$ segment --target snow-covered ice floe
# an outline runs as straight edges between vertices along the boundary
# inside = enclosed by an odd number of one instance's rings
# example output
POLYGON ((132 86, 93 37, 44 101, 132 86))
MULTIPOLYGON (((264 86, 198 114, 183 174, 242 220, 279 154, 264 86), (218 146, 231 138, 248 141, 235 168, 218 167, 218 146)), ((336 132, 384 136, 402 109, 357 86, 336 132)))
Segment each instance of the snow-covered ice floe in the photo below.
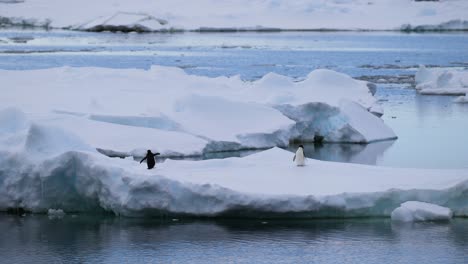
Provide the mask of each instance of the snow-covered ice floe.
POLYGON ((212 78, 188 75, 182 69, 155 66, 148 70, 129 69, 125 70, 98 68, 72 68, 66 67, 42 70, 20 71, 0 71, 0 83, 5 87, 0 98, 0 105, 8 108, 0 111, 0 131, 18 129, 22 132, 1 135, 0 140, 5 142, 32 129, 42 126, 50 126, 73 132, 88 145, 112 156, 142 156, 149 147, 165 156, 183 156, 200 155, 207 152, 266 148, 276 146, 287 146, 290 141, 312 141, 319 135, 329 142, 365 143, 396 138, 394 133, 378 116, 384 112, 364 81, 355 80, 346 75, 328 70, 314 70, 303 81, 297 82, 288 77, 271 73, 254 82, 242 81, 238 76, 212 78))
POLYGON ((102 0, 98 1, 86 0, 53 1, 48 0, 11 1, 7 4, 0 2, 0 26, 33 26, 87 30, 135 31, 139 32, 154 31, 164 31, 170 25, 170 29, 174 28, 188 30, 213 31, 237 31, 302 30, 396 30, 415 31, 468 30, 467 0, 435 1, 389 0, 337 0, 333 1, 325 0, 280 1, 274 0, 239 0, 235 1, 201 0, 194 1, 174 0, 160 0, 156 2, 144 0, 102 0), (169 22, 162 26, 162 21, 169 22))
MULTIPOLYGON (((99 154, 74 134, 58 129, 34 124, 25 134, 19 130, 12 137, 10 150, 3 145, 0 154, 0 210, 19 208, 34 212, 47 212, 49 208, 60 208, 66 212, 109 212, 119 215, 140 217, 145 216, 168 215, 262 217, 297 217, 301 218, 328 217, 345 217, 390 216, 391 212, 403 202, 410 200, 426 201, 448 207, 457 215, 468 216, 468 202, 466 195, 468 188, 468 170, 433 170, 388 168, 329 162, 308 159, 305 167, 296 167, 292 161, 293 153, 275 148, 245 157, 200 161, 185 161, 167 160, 156 165, 156 169, 151 170, 130 159, 115 159, 99 154)), ((22 128, 22 120, 12 127, 22 128)))
POLYGON ((440 68, 433 68, 429 69, 421 65, 415 76, 416 88, 420 94, 431 95, 465 95, 468 91, 468 71, 460 69, 440 68))
POLYGON ((453 101, 456 103, 468 103, 468 96, 461 96, 457 98, 453 101))
POLYGON ((454 213, 448 208, 437 205, 423 202, 413 201, 409 201, 402 204, 391 213, 391 218, 393 221, 404 222, 434 221, 447 221, 451 219, 454 213))

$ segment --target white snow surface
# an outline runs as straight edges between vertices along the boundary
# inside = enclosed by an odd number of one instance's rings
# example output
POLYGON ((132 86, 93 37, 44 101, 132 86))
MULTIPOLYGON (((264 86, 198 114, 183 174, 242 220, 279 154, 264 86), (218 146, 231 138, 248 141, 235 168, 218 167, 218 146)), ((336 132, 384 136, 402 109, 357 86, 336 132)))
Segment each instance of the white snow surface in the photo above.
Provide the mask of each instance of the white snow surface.
POLYGON ((433 95, 465 95, 468 91, 468 70, 464 69, 438 68, 431 68, 429 69, 422 65, 421 65, 416 73, 415 78, 416 84, 416 88, 420 94, 433 95))
POLYGON ((405 222, 435 221, 446 221, 452 219, 453 213, 449 208, 429 203, 422 202, 416 201, 409 201, 402 204, 391 213, 391 217, 392 221, 405 222))
POLYGON ((380 119, 367 111, 376 107, 376 100, 370 92, 365 82, 356 80, 346 75, 328 70, 314 70, 304 81, 298 82, 284 76, 269 74, 254 82, 245 82, 236 77, 225 77, 211 78, 189 75, 177 68, 154 66, 149 71, 132 69, 123 70, 99 68, 59 68, 25 71, 0 71, 0 82, 5 89, 0 98, 0 105, 8 108, 0 111, 0 135, 0 142, 14 141, 32 125, 43 125, 56 127, 74 133, 90 147, 98 148, 107 153, 120 153, 124 156, 134 155, 141 156, 149 148, 166 156, 177 156, 200 155, 205 152, 285 146, 292 140, 312 141, 316 133, 324 136, 326 141, 364 143, 395 138, 393 131, 380 119))
POLYGON ((330 217, 387 216, 401 203, 410 200, 418 200, 439 204, 451 208, 456 215, 468 215, 468 203, 465 196, 468 185, 468 170, 432 170, 388 168, 326 162, 309 159, 304 167, 297 167, 292 161, 293 153, 277 148, 272 149, 242 158, 199 161, 180 161, 170 160, 157 164, 155 169, 151 170, 132 160, 111 158, 102 155, 91 149, 73 133, 50 127, 35 126, 30 128, 24 139, 15 150, 3 149, 0 153, 0 210, 20 207, 33 212, 46 212, 50 208, 59 208, 67 212, 84 212, 88 213, 107 211, 126 216, 144 216, 165 214, 205 216, 233 215, 244 217, 330 217))
POLYGON ((411 0, 304 0, 289 1, 267 0, 242 0, 232 1, 202 0, 191 1, 173 0, 159 0, 155 1, 137 0, 130 1, 120 0, 102 0, 98 1, 84 0, 28 0, 14 4, 0 4, 0 17, 10 18, 13 23, 78 29, 87 30, 99 25, 131 28, 137 25, 142 29, 148 29, 157 31, 175 28, 190 30, 203 28, 212 29, 270 29, 274 28, 287 29, 372 29, 383 30, 394 29, 419 30, 468 29, 468 13, 468 2, 464 0, 446 0, 427 2, 418 2, 411 0))

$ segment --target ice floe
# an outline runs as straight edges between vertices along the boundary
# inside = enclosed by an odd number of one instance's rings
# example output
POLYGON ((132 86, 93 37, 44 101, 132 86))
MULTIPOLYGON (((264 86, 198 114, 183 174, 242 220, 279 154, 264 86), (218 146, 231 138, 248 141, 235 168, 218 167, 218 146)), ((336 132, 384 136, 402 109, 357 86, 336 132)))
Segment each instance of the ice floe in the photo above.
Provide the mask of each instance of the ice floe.
POLYGON ((434 221, 446 221, 451 219, 454 213, 448 208, 433 204, 423 202, 413 201, 409 201, 402 204, 391 213, 391 218, 393 221, 404 222, 434 221))
POLYGON ((366 143, 396 138, 395 134, 377 115, 381 115, 383 111, 365 81, 355 80, 346 75, 328 70, 316 70, 310 73, 305 80, 298 82, 288 77, 270 73, 255 82, 241 81, 238 76, 212 78, 189 75, 177 68, 155 66, 148 70, 124 70, 97 68, 60 68, 26 71, 1 71, 0 80, 4 86, 15 88, 5 90, 0 99, 2 106, 13 107, 0 112, 0 118, 5 121, 0 130, 23 129, 29 124, 52 126, 74 132, 88 145, 110 155, 128 156, 145 153, 146 149, 150 148, 166 156, 183 156, 200 155, 206 152, 263 148, 288 145, 290 141, 314 141, 315 136, 322 136, 326 142, 366 143))
MULTIPOLYGON (((37 126, 28 133, 26 146, 14 151, 2 151, 0 157, 0 210, 19 208, 34 212, 47 212, 49 208, 60 208, 67 212, 82 212, 86 213, 105 212, 128 216, 186 215, 203 216, 272 217, 345 217, 390 216, 391 212, 403 202, 415 200, 438 204, 449 208, 458 216, 468 216, 468 206, 465 193, 468 187, 468 170, 433 170, 388 168, 329 162, 308 159, 305 167, 297 167, 292 161, 293 153, 277 148, 272 149, 245 157, 200 161, 185 161, 167 160, 163 163, 157 163, 155 169, 151 170, 130 159, 113 159, 100 154, 93 150, 76 150, 79 141, 72 132, 65 136, 62 131, 37 126), (43 142, 64 142, 62 147, 43 152, 43 142), (39 137, 41 141, 31 140, 39 137)), ((82 143, 81 148, 86 149, 86 145, 82 143)))
POLYGON ((434 68, 428 69, 422 65, 416 73, 415 78, 416 84, 416 88, 420 94, 433 95, 465 95, 468 91, 468 71, 460 69, 442 68, 434 68))

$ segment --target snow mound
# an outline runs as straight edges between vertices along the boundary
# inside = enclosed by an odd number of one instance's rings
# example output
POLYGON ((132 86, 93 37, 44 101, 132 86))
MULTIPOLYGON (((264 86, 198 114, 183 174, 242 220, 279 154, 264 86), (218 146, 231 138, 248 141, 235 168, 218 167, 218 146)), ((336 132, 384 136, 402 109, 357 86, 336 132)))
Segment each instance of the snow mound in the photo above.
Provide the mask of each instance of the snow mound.
POLYGON ((145 14, 125 12, 118 12, 110 16, 100 17, 89 22, 78 26, 74 27, 74 29, 79 30, 91 31, 96 32, 106 31, 117 32, 144 32, 167 31, 168 29, 167 25, 168 23, 166 20, 157 18, 153 16, 145 14))
POLYGON ((420 94, 433 95, 465 95, 468 91, 468 71, 464 70, 441 68, 426 69, 422 64, 416 73, 415 78, 416 84, 416 88, 420 94))
POLYGON ((25 114, 4 110, 0 117, 6 121, 0 125, 0 131, 15 129, 26 133, 27 127, 21 120, 27 117, 33 123, 72 131, 88 145, 110 155, 127 156, 142 152, 149 148, 166 156, 177 156, 200 155, 206 152, 286 146, 292 141, 313 141, 318 134, 327 142, 365 143, 396 138, 392 130, 373 114, 380 106, 370 90, 366 82, 353 79, 347 75, 328 70, 316 70, 310 73, 305 80, 299 82, 287 77, 271 73, 254 82, 241 81, 239 77, 224 77, 212 78, 189 75, 177 68, 155 66, 148 70, 91 68, 60 68, 26 71, 0 71, 0 83, 16 88, 5 90, 0 99, 0 105, 13 107, 29 113, 25 114), (44 95, 40 99, 22 96, 26 94, 38 94, 44 95))
POLYGON ((428 221, 446 221, 451 219, 454 213, 448 208, 433 204, 423 202, 413 201, 409 201, 402 204, 391 213, 391 219, 394 221, 405 222, 428 221))

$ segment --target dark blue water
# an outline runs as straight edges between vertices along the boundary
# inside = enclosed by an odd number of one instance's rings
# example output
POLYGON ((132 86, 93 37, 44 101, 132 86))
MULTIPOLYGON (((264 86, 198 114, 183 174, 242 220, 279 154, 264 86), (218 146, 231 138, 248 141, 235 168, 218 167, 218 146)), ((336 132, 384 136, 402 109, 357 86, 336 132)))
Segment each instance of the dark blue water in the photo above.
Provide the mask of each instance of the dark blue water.
POLYGON ((468 219, 456 219, 449 223, 420 223, 404 225, 395 224, 388 220, 378 219, 356 220, 263 221, 240 220, 197 221, 179 220, 103 218, 80 216, 67 216, 62 219, 50 219, 46 216, 32 216, 28 215, 24 217, 0 215, 0 254, 2 263, 362 263, 459 263, 465 263, 468 258, 468 219))

